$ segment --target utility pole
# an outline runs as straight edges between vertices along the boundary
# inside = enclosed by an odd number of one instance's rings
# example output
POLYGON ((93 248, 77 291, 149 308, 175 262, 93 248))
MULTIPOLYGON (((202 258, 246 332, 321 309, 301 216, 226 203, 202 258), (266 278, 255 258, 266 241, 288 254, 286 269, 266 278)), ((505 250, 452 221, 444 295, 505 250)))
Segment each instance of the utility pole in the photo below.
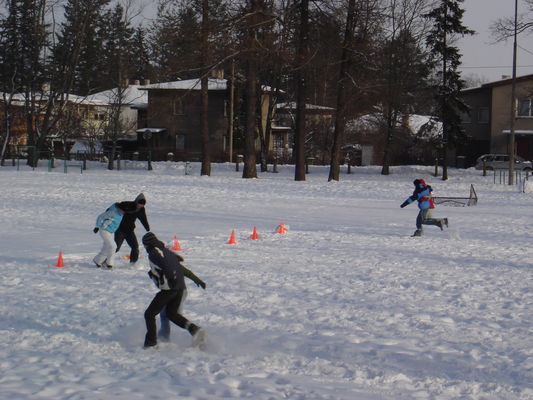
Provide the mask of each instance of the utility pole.
POLYGON ((510 127, 510 143, 509 150, 510 154, 509 161, 509 174, 508 185, 514 185, 515 165, 515 129, 516 107, 516 70, 517 48, 517 18, 518 0, 515 0, 514 27, 513 57, 512 75, 511 96, 511 104, 510 127))
POLYGON ((235 81, 235 60, 236 59, 232 58, 231 63, 231 73, 230 88, 229 111, 228 143, 228 160, 231 164, 233 157, 233 148, 234 114, 234 103, 235 81))

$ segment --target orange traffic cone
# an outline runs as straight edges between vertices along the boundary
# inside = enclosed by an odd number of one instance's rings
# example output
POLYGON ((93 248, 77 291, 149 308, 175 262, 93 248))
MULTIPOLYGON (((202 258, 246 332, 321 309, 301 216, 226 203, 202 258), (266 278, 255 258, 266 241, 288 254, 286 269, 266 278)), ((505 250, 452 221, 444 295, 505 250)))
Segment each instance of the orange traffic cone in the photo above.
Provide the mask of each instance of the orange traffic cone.
POLYGON ((56 265, 56 267, 64 267, 62 252, 60 250, 58 256, 58 257, 56 265))
POLYGON ((252 239, 250 240, 258 240, 259 237, 257 233, 256 227, 254 225, 253 232, 250 238, 252 239))
POLYGON ((228 242, 228 244, 235 245, 237 244, 235 239, 235 235, 234 230, 232 230, 230 238, 228 242))
POLYGON ((277 233, 280 234, 286 234, 287 232, 287 230, 285 226, 284 225, 283 221, 281 221, 280 224, 277 229, 277 233))
POLYGON ((181 248, 176 236, 174 236, 173 241, 173 246, 172 250, 176 251, 180 251, 181 249, 181 248))

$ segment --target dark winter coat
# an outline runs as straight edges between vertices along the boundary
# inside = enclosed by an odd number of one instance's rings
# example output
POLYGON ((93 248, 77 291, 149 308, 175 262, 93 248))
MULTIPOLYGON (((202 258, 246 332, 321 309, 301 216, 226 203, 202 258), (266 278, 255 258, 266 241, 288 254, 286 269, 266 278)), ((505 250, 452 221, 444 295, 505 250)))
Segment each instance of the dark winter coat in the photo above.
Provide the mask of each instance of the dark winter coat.
POLYGON ((198 285, 205 285, 194 273, 182 265, 183 258, 172 251, 166 248, 162 242, 158 241, 146 247, 151 268, 148 274, 156 286, 161 290, 175 290, 186 289, 184 278, 185 276, 192 280, 198 285))
POLYGON ((140 219, 139 220, 147 231, 151 230, 146 215, 145 207, 138 207, 137 204, 145 204, 146 202, 144 195, 142 193, 133 201, 126 201, 118 203, 119 207, 126 213, 124 214, 118 230, 124 232, 133 232, 135 228, 135 223, 136 219, 140 219))

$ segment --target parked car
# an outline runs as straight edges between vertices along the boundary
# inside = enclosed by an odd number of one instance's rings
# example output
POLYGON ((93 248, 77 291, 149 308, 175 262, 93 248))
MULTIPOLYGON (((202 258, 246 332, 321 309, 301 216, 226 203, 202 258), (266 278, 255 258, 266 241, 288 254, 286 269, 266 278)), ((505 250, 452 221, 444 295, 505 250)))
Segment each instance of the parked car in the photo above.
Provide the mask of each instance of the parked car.
MULTIPOLYGON (((486 167, 487 170, 502 169, 509 169, 509 155, 505 154, 486 154, 479 157, 476 161, 475 169, 482 170, 484 161, 485 161, 486 167)), ((515 170, 532 171, 533 169, 533 163, 525 160, 519 156, 515 156, 515 170)))

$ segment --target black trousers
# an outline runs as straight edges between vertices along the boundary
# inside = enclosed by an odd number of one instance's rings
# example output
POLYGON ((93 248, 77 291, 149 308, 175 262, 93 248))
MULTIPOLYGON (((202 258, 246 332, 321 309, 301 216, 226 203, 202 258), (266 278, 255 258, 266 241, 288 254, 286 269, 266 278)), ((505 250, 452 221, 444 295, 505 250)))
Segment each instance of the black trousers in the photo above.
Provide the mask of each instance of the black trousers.
POLYGON ((117 247, 116 251, 118 252, 120 249, 125 239, 131 249, 130 256, 130 263, 134 263, 138 260, 139 256, 139 245, 135 234, 133 230, 128 232, 120 231, 116 231, 114 237, 117 247))
POLYGON ((186 329, 189 321, 179 313, 178 315, 178 309, 182 299, 183 293, 183 289, 177 290, 162 290, 158 292, 146 310, 144 314, 147 330, 145 341, 145 346, 154 346, 157 342, 157 336, 156 317, 166 306, 166 315, 168 319, 180 327, 186 329))

